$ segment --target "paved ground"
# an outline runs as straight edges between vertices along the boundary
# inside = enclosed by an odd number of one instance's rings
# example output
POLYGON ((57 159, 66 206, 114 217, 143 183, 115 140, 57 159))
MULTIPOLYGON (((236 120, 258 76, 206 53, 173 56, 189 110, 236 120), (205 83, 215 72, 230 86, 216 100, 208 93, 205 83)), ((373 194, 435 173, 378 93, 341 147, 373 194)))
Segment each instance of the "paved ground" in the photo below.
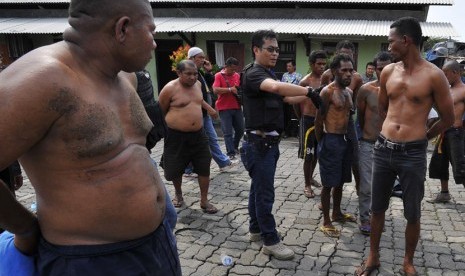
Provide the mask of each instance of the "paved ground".
MULTIPOLYGON (((359 233, 357 225, 352 223, 337 226, 343 228, 339 239, 325 237, 318 229, 323 218, 317 207, 320 198, 308 199, 302 194, 304 184, 301 160, 297 158, 297 139, 289 138, 282 142, 275 182, 276 192, 274 211, 278 228, 283 234, 283 241, 297 253, 292 261, 280 261, 260 253, 261 243, 250 243, 247 238, 248 226, 247 205, 250 180, 246 172, 241 165, 237 173, 220 173, 216 164, 212 162, 210 193, 211 200, 220 210, 216 215, 203 214, 199 205, 199 189, 196 180, 183 179, 184 198, 187 206, 178 209, 178 222, 175 232, 177 239, 183 274, 195 276, 216 275, 353 275, 354 269, 366 256, 369 239, 359 233), (228 267, 221 265, 220 255, 224 253, 233 257, 234 264, 228 267)), ((421 237, 415 256, 415 263, 421 275, 465 275, 465 188, 451 183, 450 188, 453 199, 450 204, 431 204, 424 201, 422 207, 423 212, 421 237)), ((398 275, 404 252, 404 236, 405 222, 402 212, 402 201, 392 197, 390 209, 386 213, 387 222, 381 241, 381 267, 377 275, 398 275)), ((353 183, 344 188, 342 205, 346 212, 357 213, 358 202, 353 183)), ((18 193, 19 200, 29 207, 34 200, 34 192, 27 181, 25 186, 18 193)), ((427 179, 425 197, 426 199, 439 190, 439 182, 427 179)), ((159 161, 162 145, 161 141, 154 151, 153 157, 159 161)), ((168 190, 172 196, 174 192, 172 184, 167 182, 168 190)))

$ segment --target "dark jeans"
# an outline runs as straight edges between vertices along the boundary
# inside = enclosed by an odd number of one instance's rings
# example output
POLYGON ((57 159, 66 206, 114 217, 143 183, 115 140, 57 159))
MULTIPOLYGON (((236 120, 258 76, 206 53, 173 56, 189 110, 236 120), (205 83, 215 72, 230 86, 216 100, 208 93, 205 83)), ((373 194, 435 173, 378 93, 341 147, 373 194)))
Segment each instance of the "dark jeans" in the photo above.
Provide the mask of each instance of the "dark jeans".
POLYGON ((252 233, 261 233, 265 245, 273 245, 279 243, 280 240, 277 234, 276 227, 276 223, 272 211, 275 196, 274 189, 274 178, 278 159, 280 155, 278 143, 264 145, 264 139, 252 134, 248 134, 242 144, 241 153, 241 159, 252 180, 250 190, 248 207, 250 219, 249 231, 252 233))
POLYGON ((223 110, 219 112, 219 114, 221 121, 221 126, 224 137, 225 144, 227 153, 230 156, 236 154, 235 150, 239 147, 239 144, 244 132, 244 118, 241 109, 231 109, 229 110, 223 110), (234 131, 234 137, 233 134, 233 129, 234 131))
POLYGON ((393 143, 389 141, 388 144, 381 142, 384 138, 380 136, 375 144, 373 158, 372 193, 372 212, 375 213, 385 212, 388 208, 394 182, 398 176, 400 181, 403 197, 404 217, 410 222, 415 222, 419 220, 421 216, 421 202, 424 196, 424 184, 426 173, 426 154, 427 140, 411 142, 402 144, 393 143))

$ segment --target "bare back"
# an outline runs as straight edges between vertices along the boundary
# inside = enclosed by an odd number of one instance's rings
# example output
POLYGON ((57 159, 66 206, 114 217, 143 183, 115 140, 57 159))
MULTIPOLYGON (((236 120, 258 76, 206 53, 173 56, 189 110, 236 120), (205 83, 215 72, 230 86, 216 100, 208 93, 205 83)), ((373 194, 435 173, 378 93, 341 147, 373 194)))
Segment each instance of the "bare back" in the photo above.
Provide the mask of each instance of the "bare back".
POLYGON ((388 105, 386 116, 381 132, 384 136, 394 141, 405 142, 420 140, 425 139, 427 135, 426 123, 428 114, 434 102, 438 105, 440 115, 448 105, 448 100, 450 100, 447 81, 442 71, 433 64, 420 59, 414 70, 409 71, 405 70, 402 62, 391 64, 384 68, 381 75, 380 92, 380 96, 379 100, 381 112, 385 112, 388 105))
MULTIPOLYGON (((320 87, 321 81, 321 76, 318 76, 312 73, 310 73, 303 77, 299 84, 301 86, 305 87, 310 86, 308 87, 316 88, 320 87)), ((317 109, 309 98, 306 99, 300 103, 300 110, 302 115, 315 117, 316 115, 317 109)))
POLYGON ((378 137, 381 127, 378 109, 378 102, 379 84, 377 80, 362 85, 357 96, 357 111, 359 118, 359 122, 362 129, 362 138, 368 140, 373 141, 378 137))
POLYGON ((162 221, 165 202, 163 184, 145 146, 145 138, 152 126, 133 85, 122 73, 115 78, 104 78, 86 63, 79 50, 72 43, 60 42, 31 52, 5 70, 0 77, 0 93, 5 100, 0 105, 0 109, 10 115, 0 117, 0 130, 10 134, 5 142, 0 145, 0 151, 5 154, 0 165, 17 155, 22 155, 20 160, 36 191, 39 223, 43 236, 51 243, 63 245, 110 243, 138 238, 155 230, 162 221), (28 81, 24 81, 23 75, 28 75, 28 81))
POLYGON ((165 114, 165 119, 168 127, 179 131, 192 132, 200 130, 203 126, 202 104, 203 100, 200 81, 198 81, 192 86, 183 86, 178 79, 177 79, 170 82, 164 87, 160 93, 159 102, 165 114))

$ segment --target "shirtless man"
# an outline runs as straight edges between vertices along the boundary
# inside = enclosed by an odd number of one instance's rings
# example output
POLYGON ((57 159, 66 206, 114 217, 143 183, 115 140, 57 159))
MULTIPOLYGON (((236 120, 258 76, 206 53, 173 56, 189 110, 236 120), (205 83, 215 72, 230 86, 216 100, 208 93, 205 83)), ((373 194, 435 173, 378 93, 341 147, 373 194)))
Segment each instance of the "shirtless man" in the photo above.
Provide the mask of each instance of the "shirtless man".
POLYGON ((372 155, 375 142, 381 129, 378 110, 379 78, 384 67, 392 62, 392 56, 387 52, 379 52, 372 63, 374 67, 377 78, 373 81, 364 84, 359 90, 357 97, 357 111, 358 121, 362 130, 362 136, 359 141, 359 157, 360 176, 359 199, 359 214, 360 222, 359 229, 362 234, 369 235, 371 231, 370 222, 370 216, 369 212, 371 203, 371 181, 373 160, 372 155))
MULTIPOLYGON (((315 106, 309 98, 304 96, 299 97, 290 97, 285 99, 285 101, 296 106, 297 112, 300 118, 299 131, 300 129, 299 140, 299 158, 304 159, 303 167, 305 183, 304 194, 307 198, 313 198, 315 194, 311 186, 320 187, 322 186, 313 177, 313 173, 317 163, 316 149, 317 145, 314 129, 314 122, 317 110, 315 106)), ((306 75, 300 82, 299 85, 306 87, 319 88, 321 83, 320 79, 325 69, 327 57, 325 51, 313 51, 309 56, 308 60, 311 69, 311 73, 306 75)))
POLYGON ((340 54, 335 56, 330 65, 330 68, 335 76, 334 80, 321 91, 322 105, 318 111, 315 121, 315 128, 316 138, 318 142, 318 151, 320 171, 320 175, 322 182, 321 202, 323 214, 323 224, 320 228, 327 236, 334 237, 338 237, 340 231, 332 225, 332 221, 338 221, 343 222, 347 220, 354 220, 353 216, 348 214, 343 214, 340 207, 342 196, 343 184, 351 181, 351 171, 350 166, 353 144, 357 141, 352 141, 347 137, 348 123, 350 112, 353 106, 352 99, 352 92, 348 87, 350 84, 353 74, 353 62, 351 57, 345 54, 340 54), (333 204, 332 219, 329 214, 331 189, 333 189, 333 204))
POLYGON ((154 38, 155 27, 150 4, 147 0, 102 0, 84 1, 72 0, 69 9, 69 28, 64 31, 64 41, 33 50, 16 61, 0 74, 0 133, 9 133, 0 140, 0 170, 18 158, 35 189, 37 200, 37 217, 15 200, 4 184, 0 182, 0 226, 15 235, 14 242, 17 249, 26 254, 34 254, 38 250, 38 267, 40 275, 67 275, 74 274, 111 275, 124 274, 181 275, 174 237, 165 225, 165 193, 162 181, 145 146, 147 136, 152 126, 133 85, 122 71, 131 72, 142 70, 150 60, 156 45, 154 38), (24 72, 29 78, 24 82, 24 72))
MULTIPOLYGON (((345 54, 349 55, 352 59, 354 58, 355 46, 349 40, 344 40, 339 42, 336 46, 336 54, 345 54)), ((353 147, 352 164, 351 164, 357 191, 358 193, 360 182, 359 169, 358 165, 359 161, 358 154, 358 147, 355 146, 353 147)), ((361 75, 357 72, 355 70, 349 87, 353 93, 352 96, 352 101, 355 102, 357 97, 358 90, 362 86, 363 82, 361 75)), ((347 134, 350 139, 355 142, 357 138, 355 126, 352 116, 350 116, 348 130, 347 134)), ((327 69, 323 74, 321 78, 321 85, 327 85, 333 80, 334 76, 331 70, 327 69)), ((354 105, 353 112, 356 110, 354 105)))
POLYGON ((175 207, 181 207, 184 203, 181 186, 183 172, 187 165, 192 162, 194 172, 198 174, 198 179, 201 197, 200 206, 203 211, 210 214, 216 213, 218 210, 208 200, 208 196, 211 156, 209 146, 208 139, 203 128, 203 119, 202 108, 206 109, 210 116, 217 117, 217 113, 208 103, 203 100, 200 81, 197 80, 198 76, 198 71, 195 63, 190 60, 183 60, 177 66, 177 72, 178 78, 168 83, 161 91, 159 97, 159 104, 164 114, 168 129, 164 145, 164 158, 163 162, 166 180, 173 181, 175 189, 175 196, 173 200, 175 207))
POLYGON ((400 274, 416 275, 413 259, 420 232, 421 201, 424 195, 424 183, 426 172, 426 152, 428 141, 452 125, 454 121, 453 102, 449 92, 447 80, 442 71, 433 64, 421 58, 420 47, 422 39, 422 31, 417 18, 405 17, 394 22, 390 27, 388 39, 390 52, 394 61, 399 61, 385 67, 381 73, 378 106, 382 127, 381 132, 375 144, 373 157, 372 210, 370 244, 370 252, 368 258, 356 271, 356 275, 369 275, 380 266, 379 246, 385 219, 385 212, 388 208, 393 185, 397 176, 399 176, 403 194, 404 216, 407 220, 405 235, 405 254, 400 274), (430 129, 426 129, 426 125, 428 114, 433 104, 435 104, 440 118, 430 129))
POLYGON ((429 169, 429 177, 435 179, 440 179, 441 185, 441 191, 433 199, 427 201, 433 203, 442 203, 447 202, 451 199, 448 188, 449 172, 449 162, 451 163, 453 171, 453 176, 456 184, 463 184, 465 187, 465 173, 464 142, 465 138, 464 131, 462 124, 462 119, 465 112, 465 84, 461 82, 460 73, 460 65, 456 60, 452 60, 445 63, 442 69, 450 85, 450 91, 454 104, 454 123, 452 127, 445 131, 439 138, 441 142, 437 143, 430 162, 429 169))

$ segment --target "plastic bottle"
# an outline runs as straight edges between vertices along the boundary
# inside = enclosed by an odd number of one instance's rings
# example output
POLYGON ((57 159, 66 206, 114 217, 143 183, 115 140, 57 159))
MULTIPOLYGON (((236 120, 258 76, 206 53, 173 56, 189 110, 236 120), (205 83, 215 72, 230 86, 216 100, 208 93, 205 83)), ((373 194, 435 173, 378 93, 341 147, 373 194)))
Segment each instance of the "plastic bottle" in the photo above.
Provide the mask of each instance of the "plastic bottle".
POLYGON ((30 210, 31 208, 31 211, 35 213, 37 210, 37 206, 36 202, 33 202, 31 205, 30 210))
POLYGON ((227 255, 224 253, 222 253, 221 256, 221 261, 224 266, 231 266, 233 265, 233 261, 232 257, 227 255))

